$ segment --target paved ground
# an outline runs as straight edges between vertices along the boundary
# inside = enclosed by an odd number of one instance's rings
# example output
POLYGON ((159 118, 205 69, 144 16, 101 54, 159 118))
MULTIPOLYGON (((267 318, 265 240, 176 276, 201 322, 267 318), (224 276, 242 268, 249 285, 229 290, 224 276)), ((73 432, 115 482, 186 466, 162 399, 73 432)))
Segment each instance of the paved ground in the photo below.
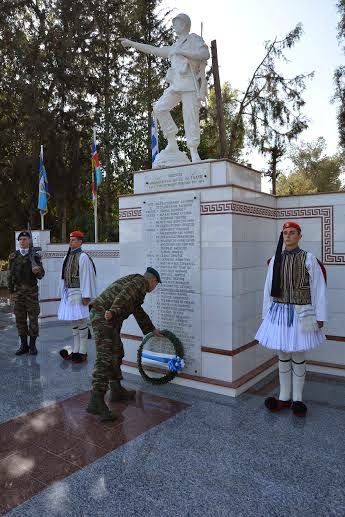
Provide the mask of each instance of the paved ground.
MULTIPOLYGON (((36 486, 36 494, 9 512, 10 516, 129 516, 134 515, 157 516, 345 516, 345 444, 344 433, 345 411, 345 379, 310 374, 304 395, 310 411, 306 419, 297 419, 288 411, 278 415, 268 413, 263 407, 263 401, 267 394, 277 393, 277 380, 274 374, 245 394, 235 399, 184 388, 172 384, 153 388, 136 376, 126 375, 127 385, 140 390, 137 402, 123 409, 125 422, 128 415, 135 416, 140 432, 128 434, 126 440, 118 441, 116 430, 98 426, 99 437, 76 434, 85 421, 84 408, 94 360, 93 341, 90 341, 90 361, 83 365, 67 365, 60 360, 58 350, 71 339, 67 328, 54 324, 42 327, 38 357, 15 357, 17 339, 9 304, 3 298, 0 308, 1 347, 0 352, 0 421, 6 430, 12 418, 17 422, 36 422, 35 415, 48 414, 73 405, 73 433, 70 426, 64 429, 65 436, 71 433, 71 439, 93 443, 96 448, 111 436, 115 442, 95 460, 80 466, 64 478, 52 469, 49 481, 41 490, 36 486), (157 411, 166 412, 165 417, 157 420, 157 411), (148 425, 147 429, 141 426, 142 418, 148 425)), ((0 452, 0 495, 11 489, 9 462, 6 452, 0 452)), ((15 488, 19 493, 26 487, 24 473, 22 487, 15 488)), ((22 474, 20 470, 13 472, 18 479, 22 474)), ((45 448, 40 440, 35 446, 45 448)))

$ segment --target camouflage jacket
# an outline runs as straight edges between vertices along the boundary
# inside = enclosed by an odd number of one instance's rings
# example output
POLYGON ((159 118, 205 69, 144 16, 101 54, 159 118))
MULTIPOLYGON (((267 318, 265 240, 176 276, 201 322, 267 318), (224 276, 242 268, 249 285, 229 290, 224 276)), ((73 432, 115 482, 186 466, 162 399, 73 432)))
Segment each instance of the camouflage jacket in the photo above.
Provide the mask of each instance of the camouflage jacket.
POLYGON ((33 256, 30 255, 30 251, 27 255, 23 256, 17 251, 9 255, 9 266, 8 287, 11 293, 23 286, 30 287, 37 287, 37 279, 42 279, 45 273, 40 255, 37 252, 33 251, 33 256), (35 274, 32 271, 32 259, 40 267, 40 271, 35 274))
POLYGON ((144 335, 154 330, 155 328, 152 322, 147 314, 141 306, 143 304, 145 296, 148 291, 148 284, 144 276, 137 274, 133 274, 121 278, 114 282, 97 297, 91 305, 96 310, 105 311, 109 310, 113 312, 116 319, 126 320, 130 314, 133 314, 144 335))

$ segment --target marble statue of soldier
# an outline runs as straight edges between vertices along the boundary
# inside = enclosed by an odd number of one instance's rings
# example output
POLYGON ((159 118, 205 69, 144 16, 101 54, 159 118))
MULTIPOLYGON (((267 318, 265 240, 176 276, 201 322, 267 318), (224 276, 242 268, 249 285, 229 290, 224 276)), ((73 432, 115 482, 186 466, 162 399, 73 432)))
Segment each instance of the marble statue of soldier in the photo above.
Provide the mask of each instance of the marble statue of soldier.
POLYGON ((173 28, 178 38, 173 45, 160 47, 136 42, 122 38, 121 42, 124 47, 132 47, 139 51, 169 59, 170 65, 165 79, 169 86, 154 105, 154 113, 168 142, 167 147, 158 154, 155 160, 154 166, 172 165, 189 161, 185 154, 179 151, 176 139, 178 129, 170 113, 175 106, 182 102, 184 126, 187 144, 193 162, 199 161, 198 147, 200 142, 200 135, 199 112, 202 101, 206 99, 207 93, 207 85, 205 75, 205 69, 207 61, 210 57, 209 50, 203 39, 198 34, 190 33, 191 21, 188 15, 180 13, 173 20, 173 28))

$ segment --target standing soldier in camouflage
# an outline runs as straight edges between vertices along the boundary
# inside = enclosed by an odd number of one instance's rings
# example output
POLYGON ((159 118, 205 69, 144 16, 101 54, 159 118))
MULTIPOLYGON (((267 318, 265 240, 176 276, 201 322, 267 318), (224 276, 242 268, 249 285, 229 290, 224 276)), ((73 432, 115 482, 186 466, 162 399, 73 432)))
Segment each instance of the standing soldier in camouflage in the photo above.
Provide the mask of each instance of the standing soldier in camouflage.
POLYGON ((95 336, 96 348, 96 360, 93 373, 92 390, 91 397, 87 409, 89 413, 100 415, 102 421, 113 420, 117 417, 109 409, 104 400, 105 394, 110 384, 110 401, 126 401, 135 398, 135 391, 126 390, 121 384, 122 377, 121 366, 124 355, 123 345, 121 341, 120 334, 123 321, 133 314, 144 335, 153 331, 156 336, 161 336, 159 329, 155 328, 149 317, 141 306, 147 292, 152 292, 161 281, 159 274, 155 269, 148 267, 144 275, 134 274, 123 277, 113 283, 98 296, 93 302, 90 317, 95 336))
POLYGON ((39 254, 30 247, 31 234, 25 230, 19 233, 18 239, 20 248, 16 252, 11 254, 9 258, 9 267, 10 271, 8 281, 8 287, 11 293, 14 293, 14 312, 16 320, 16 324, 21 343, 19 348, 14 354, 19 355, 28 353, 32 355, 37 355, 36 340, 39 334, 38 319, 40 308, 38 298, 38 290, 37 279, 42 279, 45 273, 39 254), (30 336, 30 340, 28 345, 28 336, 30 336), (29 319, 29 327, 26 320, 29 319))

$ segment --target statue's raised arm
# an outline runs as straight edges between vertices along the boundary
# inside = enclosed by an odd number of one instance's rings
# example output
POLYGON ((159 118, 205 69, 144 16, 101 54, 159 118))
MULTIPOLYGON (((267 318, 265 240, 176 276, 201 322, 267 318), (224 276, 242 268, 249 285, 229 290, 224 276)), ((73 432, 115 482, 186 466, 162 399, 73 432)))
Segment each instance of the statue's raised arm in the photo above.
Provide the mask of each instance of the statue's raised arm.
POLYGON ((191 21, 188 15, 182 13, 173 18, 173 28, 177 36, 175 43, 170 46, 158 47, 151 45, 135 42, 122 37, 121 42, 124 47, 131 47, 141 52, 147 53, 169 59, 170 65, 165 79, 169 86, 164 92, 162 96, 154 105, 154 113, 168 142, 167 147, 157 155, 154 165, 156 167, 190 162, 185 153, 180 152, 177 145, 176 137, 178 129, 171 116, 170 111, 182 101, 184 126, 187 143, 193 162, 199 161, 198 147, 200 142, 199 112, 201 102, 207 98, 207 84, 205 74, 206 63, 210 56, 208 47, 200 35, 190 33, 191 21))
POLYGON ((168 58, 171 47, 169 46, 158 47, 151 45, 139 43, 140 42, 135 42, 125 38, 120 38, 121 44, 126 48, 134 48, 139 51, 149 54, 153 54, 158 56, 159 57, 168 58))

